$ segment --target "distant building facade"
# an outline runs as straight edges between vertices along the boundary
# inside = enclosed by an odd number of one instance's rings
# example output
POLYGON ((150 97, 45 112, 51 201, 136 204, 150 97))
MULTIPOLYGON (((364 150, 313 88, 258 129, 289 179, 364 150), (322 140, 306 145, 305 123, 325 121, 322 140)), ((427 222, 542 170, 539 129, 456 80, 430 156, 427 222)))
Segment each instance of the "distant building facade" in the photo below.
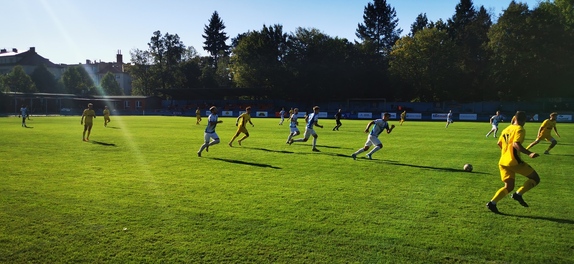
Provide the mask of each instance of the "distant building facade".
POLYGON ((131 95, 132 86, 131 85, 131 77, 124 69, 123 57, 120 50, 116 55, 116 62, 106 62, 86 60, 86 64, 56 64, 41 56, 37 53, 35 47, 30 47, 30 49, 26 51, 20 52, 15 48, 11 50, 4 49, 0 49, 0 75, 10 73, 15 66, 21 66, 28 75, 31 75, 38 66, 44 64, 48 70, 53 74, 56 80, 60 78, 67 68, 77 66, 82 66, 94 82, 94 85, 99 86, 104 76, 109 72, 114 73, 115 78, 123 92, 124 95, 131 95))

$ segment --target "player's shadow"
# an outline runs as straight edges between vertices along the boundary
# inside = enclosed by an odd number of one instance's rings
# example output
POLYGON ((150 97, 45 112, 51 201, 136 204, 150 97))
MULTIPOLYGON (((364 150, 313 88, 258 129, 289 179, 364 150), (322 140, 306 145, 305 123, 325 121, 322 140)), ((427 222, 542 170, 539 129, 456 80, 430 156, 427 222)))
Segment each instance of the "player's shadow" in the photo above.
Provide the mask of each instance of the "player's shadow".
POLYGON ((269 152, 282 153, 287 154, 291 154, 295 153, 293 151, 279 150, 274 150, 263 148, 246 147, 242 147, 248 149, 259 150, 269 152))
MULTIPOLYGON (((454 172, 458 173, 465 172, 461 169, 457 169, 444 167, 428 166, 411 164, 407 164, 393 161, 385 161, 385 163, 392 165, 400 166, 404 166, 416 168, 434 170, 442 171, 447 172, 454 172)), ((490 175, 489 173, 479 172, 470 172, 470 174, 479 174, 490 175)))
POLYGON ((94 140, 90 141, 91 143, 100 145, 105 146, 111 146, 116 147, 116 144, 112 143, 101 142, 99 141, 92 141, 94 140))
POLYGON ((24 127, 30 129, 31 129, 35 127, 28 126, 24 127))
POLYGON ((114 129, 120 129, 122 128, 112 126, 108 126, 105 128, 114 129))
POLYGON ((568 219, 564 219, 549 217, 538 216, 518 215, 504 213, 500 213, 500 215, 508 216, 512 217, 521 218, 531 219, 538 220, 542 220, 549 221, 557 223, 566 224, 574 224, 574 220, 568 219))
POLYGON ((282 168, 273 166, 268 164, 256 163, 243 161, 237 160, 228 159, 218 158, 210 158, 215 160, 222 161, 237 164, 253 166, 265 168, 279 169, 283 169, 282 168))

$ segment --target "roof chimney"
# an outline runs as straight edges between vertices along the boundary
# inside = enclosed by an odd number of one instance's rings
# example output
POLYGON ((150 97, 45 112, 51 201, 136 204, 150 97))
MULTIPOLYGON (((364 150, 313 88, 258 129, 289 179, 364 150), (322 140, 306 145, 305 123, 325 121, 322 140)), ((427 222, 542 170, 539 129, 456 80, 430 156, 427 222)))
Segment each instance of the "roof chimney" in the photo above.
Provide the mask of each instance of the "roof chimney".
POLYGON ((123 57, 121 53, 121 50, 118 50, 118 54, 116 56, 116 63, 119 65, 123 65, 123 57))
POLYGON ((35 47, 30 47, 29 51, 35 53, 35 47))
POLYGON ((17 53, 18 51, 15 47, 14 49, 13 47, 12 52, 17 53))
POLYGON ((0 49, 0 54, 5 53, 7 53, 7 50, 5 49, 0 49))

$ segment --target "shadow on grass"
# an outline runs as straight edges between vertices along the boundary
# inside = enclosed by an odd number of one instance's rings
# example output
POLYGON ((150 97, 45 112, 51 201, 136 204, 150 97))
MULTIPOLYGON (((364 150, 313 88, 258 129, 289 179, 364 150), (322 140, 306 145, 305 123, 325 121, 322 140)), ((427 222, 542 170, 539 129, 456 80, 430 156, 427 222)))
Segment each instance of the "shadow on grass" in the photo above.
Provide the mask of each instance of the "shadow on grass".
POLYGON ((105 128, 114 129, 122 129, 119 127, 108 126, 105 128))
POLYGON ((28 126, 24 127, 30 129, 35 127, 28 126))
POLYGON ((574 220, 568 219, 564 219, 549 217, 535 216, 521 215, 517 215, 504 213, 500 213, 500 215, 508 216, 511 217, 522 218, 538 220, 542 220, 554 222, 564 224, 574 224, 574 220))
POLYGON ((277 169, 281 169, 280 167, 276 167, 268 164, 255 163, 238 160, 227 159, 219 158, 209 158, 211 159, 232 163, 244 165, 254 166, 258 167, 267 168, 277 169))
POLYGON ((263 148, 244 147, 241 148, 245 148, 248 149, 259 150, 268 152, 283 153, 288 154, 292 154, 295 152, 291 151, 279 150, 274 150, 263 148))
POLYGON ((103 142, 97 141, 90 141, 91 143, 100 145, 105 146, 111 146, 116 147, 116 144, 103 142))
MULTIPOLYGON (((465 172, 464 170, 460 169, 449 168, 432 166, 417 165, 413 164, 408 164, 392 161, 383 161, 386 163, 392 165, 400 166, 404 166, 416 168, 425 169, 435 170, 447 172, 456 172, 458 173, 465 172)), ((467 172, 465 173, 473 174, 477 174, 490 175, 489 173, 477 172, 467 172)))
MULTIPOLYGON (((347 149, 351 150, 353 148, 345 148, 338 146, 319 145, 318 145, 316 145, 317 148, 334 149, 347 149)), ((306 143, 308 144, 304 144, 307 142, 295 142, 291 145, 296 146, 294 145, 303 146, 312 147, 312 144, 306 143)), ((313 140, 311 139, 310 138, 308 142, 310 142, 313 140)))

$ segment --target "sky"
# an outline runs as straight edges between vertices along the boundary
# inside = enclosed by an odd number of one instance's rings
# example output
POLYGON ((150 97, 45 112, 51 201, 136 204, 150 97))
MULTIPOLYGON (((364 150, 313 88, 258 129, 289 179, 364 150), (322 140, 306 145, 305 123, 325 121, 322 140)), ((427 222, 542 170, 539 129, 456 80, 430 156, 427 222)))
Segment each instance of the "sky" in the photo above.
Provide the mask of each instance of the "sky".
MULTIPOLYGON (((217 11, 226 27, 224 31, 229 38, 228 43, 239 34, 251 31, 259 31, 266 25, 282 24, 284 33, 294 32, 298 27, 307 28, 315 28, 332 37, 346 38, 350 41, 356 40, 355 32, 359 23, 363 23, 364 8, 374 0, 152 0, 0 0, 0 48, 10 50, 16 48, 20 53, 34 47, 38 54, 57 64, 70 64, 85 63, 86 60, 108 62, 114 62, 118 53, 122 53, 124 62, 130 62, 130 50, 148 50, 147 44, 155 31, 178 35, 185 46, 193 46, 202 57, 208 54, 202 49, 204 28, 208 24, 213 12, 217 11)), ((425 13, 430 21, 445 20, 452 17, 460 0, 387 0, 388 4, 395 9, 403 35, 410 33, 410 26, 419 14, 425 13)), ((512 0, 472 0, 476 9, 483 5, 491 14, 495 21, 512 0)), ((517 0, 527 4, 531 10, 538 5, 539 0, 517 0)))

